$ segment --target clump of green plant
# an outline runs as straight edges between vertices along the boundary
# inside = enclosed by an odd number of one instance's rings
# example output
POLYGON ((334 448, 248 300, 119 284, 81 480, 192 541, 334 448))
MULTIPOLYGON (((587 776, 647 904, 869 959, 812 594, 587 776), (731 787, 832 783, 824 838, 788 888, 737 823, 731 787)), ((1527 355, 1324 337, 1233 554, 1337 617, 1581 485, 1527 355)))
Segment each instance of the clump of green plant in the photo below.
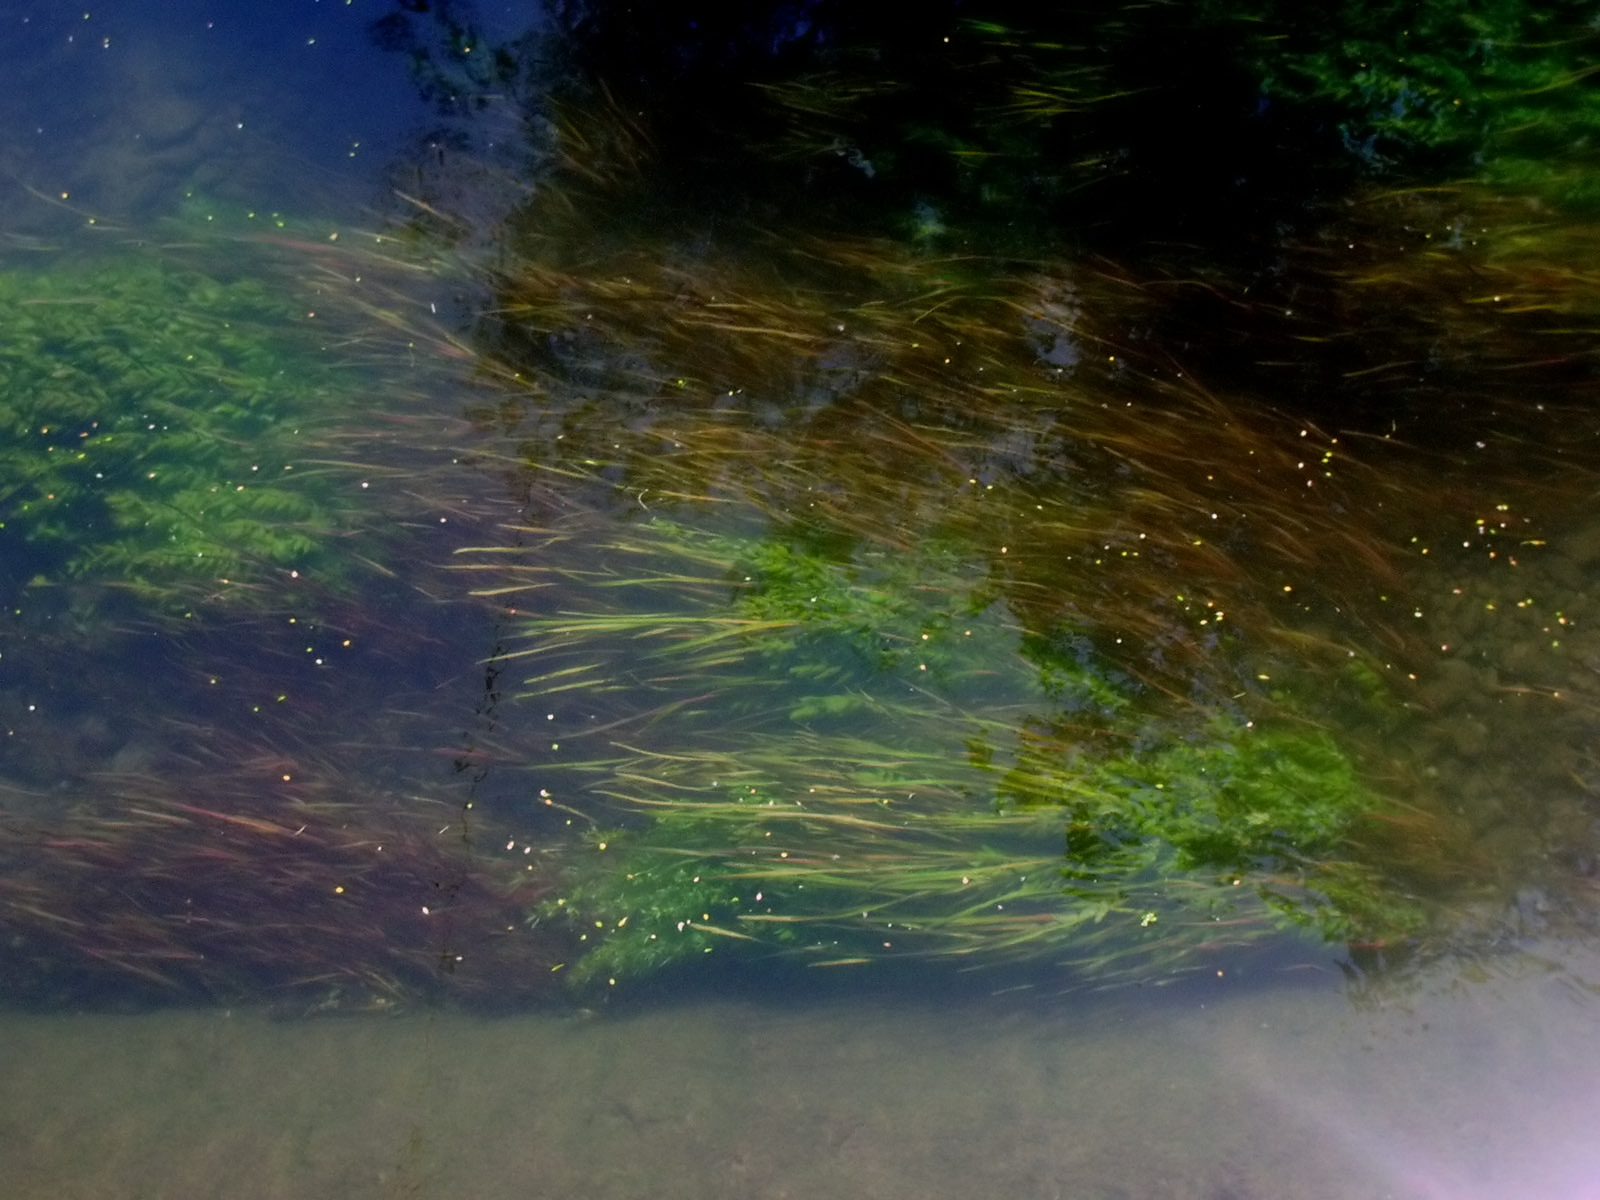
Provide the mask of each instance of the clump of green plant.
POLYGON ((1600 97, 1591 85, 1597 34, 1591 5, 1571 3, 1529 5, 1513 0, 1424 0, 1420 3, 1349 3, 1312 10, 1271 0, 1221 1, 1204 4, 1210 20, 1242 31, 1241 57, 1256 73, 1266 102, 1323 113, 1336 127, 1346 149, 1369 168, 1475 177, 1492 184, 1531 187, 1548 197, 1591 208, 1599 197, 1592 180, 1591 148, 1600 129, 1600 97))
POLYGON ((1197 951, 1302 927, 1330 937, 1399 938, 1420 928, 1419 908, 1382 907, 1383 883, 1337 861, 1349 823, 1380 804, 1325 734, 1216 725, 1199 737, 1103 758, 1029 748, 991 791, 975 766, 837 734, 804 741, 755 738, 736 756, 679 755, 628 764, 626 802, 648 822, 592 834, 564 887, 538 910, 537 920, 568 922, 584 951, 569 968, 574 981, 634 979, 718 950, 775 953, 824 967, 908 958, 987 966, 1022 960, 1067 964, 1100 981, 1190 963, 1197 951))
POLYGON ((1398 927, 1333 900, 1326 884, 1354 879, 1334 867, 1351 823, 1382 805, 1329 734, 1306 722, 1176 704, 1117 669, 1068 628, 1023 631, 988 581, 949 544, 884 556, 863 545, 827 550, 791 536, 760 538, 653 518, 573 567, 545 554, 518 579, 566 588, 559 615, 522 617, 528 656, 548 663, 526 686, 544 702, 564 692, 654 694, 661 707, 615 726, 618 756, 569 765, 570 778, 614 806, 536 920, 569 922, 583 952, 568 968, 574 981, 632 978, 721 949, 787 954, 824 966, 910 956, 989 964, 1026 958, 1070 963, 1098 977, 1182 961, 1199 946, 1295 927, 1397 936, 1398 927))
POLYGON ((1157 838, 1171 846, 1179 868, 1245 872, 1261 861, 1316 857, 1334 846, 1352 818, 1375 807, 1376 801, 1332 739, 1318 730, 1267 730, 1216 718, 1197 731, 1144 732, 1145 748, 1084 762, 1080 777, 1063 776, 1059 742, 1029 745, 1000 783, 1000 796, 1022 808, 1057 805, 1068 815, 1069 857, 1079 860, 1075 869, 1095 871, 1100 854, 1157 838))
POLYGON ((808 544, 802 531, 767 537, 659 518, 629 526, 573 566, 552 557, 527 567, 529 577, 568 588, 559 615, 522 614, 516 625, 529 645, 510 654, 550 666, 524 680, 525 694, 545 697, 565 691, 678 691, 690 672, 715 685, 722 710, 807 725, 842 718, 884 721, 931 697, 950 710, 975 703, 997 712, 1043 690, 1066 709, 1111 712, 1129 699, 1073 638, 1046 639, 1034 654, 1019 646, 1014 622, 982 569, 965 560, 954 544, 935 537, 909 553, 863 543, 830 548, 808 544))
POLYGON ((842 560, 805 547, 802 539, 762 538, 731 530, 716 531, 661 518, 627 527, 576 565, 551 558, 527 567, 532 587, 561 586, 571 606, 554 615, 524 614, 516 625, 529 644, 510 657, 531 659, 544 668, 524 680, 525 694, 548 697, 564 692, 629 691, 636 696, 678 694, 689 672, 716 686, 723 711, 769 719, 777 712, 800 724, 862 715, 913 679, 922 687, 949 688, 975 671, 992 622, 957 586, 959 567, 950 552, 934 545, 906 558, 864 548, 842 560), (913 584, 926 583, 923 599, 913 599, 913 584))
POLYGON ((60 264, 49 270, 12 267, 0 273, 0 300, 9 315, 0 349, 0 546, 17 583, 87 582, 132 590, 159 609, 180 611, 205 597, 248 603, 270 584, 296 574, 328 583, 341 572, 338 539, 357 527, 358 515, 326 470, 313 462, 332 417, 348 409, 356 388, 327 361, 301 310, 254 279, 199 272, 158 256, 132 252, 95 262, 60 264))

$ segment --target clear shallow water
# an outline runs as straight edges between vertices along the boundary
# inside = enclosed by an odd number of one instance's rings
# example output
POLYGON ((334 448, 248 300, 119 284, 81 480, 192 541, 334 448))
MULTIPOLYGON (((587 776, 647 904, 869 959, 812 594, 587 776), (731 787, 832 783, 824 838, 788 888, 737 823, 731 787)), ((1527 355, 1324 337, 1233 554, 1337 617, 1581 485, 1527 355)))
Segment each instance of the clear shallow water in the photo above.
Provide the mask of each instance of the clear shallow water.
MULTIPOLYGON (((1532 411, 1417 455, 1367 446, 1347 474, 1335 445, 1242 401, 1229 420, 1195 405, 1060 428, 1022 404, 985 420, 834 404, 881 365, 870 339, 811 334, 799 365, 754 354, 735 364, 751 397, 677 408, 652 401, 645 338, 751 350, 682 318, 771 269, 761 254, 712 247, 688 267, 645 235, 601 246, 555 287, 634 340, 635 358, 571 335, 542 360, 544 394, 506 381, 519 359, 515 318, 464 349, 449 321, 481 287, 381 265, 326 243, 462 189, 451 155, 422 155, 437 114, 365 36, 378 11, 307 3, 251 30, 184 7, 93 13, 93 34, 40 14, 6 42, 38 85, 15 90, 3 148, 16 202, 6 232, 22 263, 181 239, 155 218, 237 221, 240 241, 201 243, 194 260, 318 289, 387 332, 322 341, 320 358, 375 390, 378 433, 316 445, 317 463, 352 460, 369 519, 340 542, 389 557, 348 602, 317 593, 302 609, 207 619, 156 638, 94 639, 97 611, 5 564, 21 596, 7 631, 5 792, 15 964, 32 1011, 6 1016, 0 1191, 8 1195, 1143 1196, 1581 1196, 1593 1193, 1584 1122, 1594 1108, 1592 901, 1593 673, 1588 459, 1546 451, 1532 411), (847 790, 861 781, 828 755, 842 728, 804 684, 752 681, 748 656, 673 674, 631 636, 699 619, 707 586, 675 557, 691 533, 756 535, 775 511, 869 538, 843 558, 869 595, 912 562, 927 590, 976 591, 972 545, 1004 533, 1006 598, 972 615, 972 635, 1006 652, 1031 595, 1063 578, 1094 581, 1076 598, 1092 628, 1136 628, 1156 649, 1120 660, 1168 687, 1191 676, 1160 657, 1212 646, 1209 608, 1276 613, 1306 642, 1351 641, 1398 675, 1418 662, 1406 621, 1454 652, 1424 666, 1403 718, 1364 728, 1358 684, 1341 676, 1317 712, 1360 746, 1402 808, 1384 867, 1453 917, 1416 966, 1364 975, 1386 948, 1215 936, 1196 954, 1134 970, 1140 985, 1096 993, 1071 971, 1025 969, 952 992, 945 972, 842 978, 820 999, 774 971, 754 996, 725 982, 569 997, 547 985, 552 950, 522 920, 549 892, 475 894, 463 860, 501 880, 570 836, 566 816, 606 791, 691 786, 799 742, 812 772, 847 790), (1362 539, 1404 533, 1426 540, 1391 602, 1362 539), (644 550, 661 574, 617 605, 584 574, 644 550), (550 588, 560 603, 462 604, 463 573, 493 561, 487 587, 550 588), (528 614, 593 618, 571 658, 510 658, 551 633, 528 614), (86 993, 41 932, 63 919, 105 931, 60 942, 101 955, 86 993), (233 962, 217 1007, 106 1015, 216 984, 205 960, 233 962), (207 889, 211 933, 168 941, 185 887, 207 889), (317 910, 357 878, 388 906, 355 922, 317 910), (425 982, 443 973, 446 995, 515 1009, 492 1020, 427 1006, 425 982), (566 694, 549 672, 593 664, 631 685, 566 694), (657 270, 683 291, 629 311, 631 277, 657 270), (353 850, 375 840, 414 854, 398 880, 353 850), (1174 603, 1161 572, 1190 571, 1217 590, 1174 603), (1228 529, 1217 558, 1173 551, 1215 521, 1228 529), (396 204, 397 160, 426 191, 396 204), (293 804, 300 828, 245 823, 293 804), (1333 494, 1327 503, 1298 500, 1309 479, 1333 494), (1063 511, 1103 523, 1085 539, 1063 511), (927 553, 932 527, 956 548, 927 553)), ((905 632, 886 619, 887 684, 841 653, 820 663, 873 700, 842 714, 848 730, 878 733, 931 695, 903 751, 946 753, 978 730, 1002 761, 1040 702, 1014 665, 894 692, 905 632)), ((1079 361, 1073 321, 1108 297, 1046 273, 1030 281, 1029 342, 1052 369, 1079 361)), ((1290 654, 1277 642, 1247 650, 1230 668, 1271 677, 1290 654)), ((500 298, 538 321, 551 278, 534 277, 500 298)), ((737 317, 759 332, 787 318, 775 302, 737 317)), ((726 543, 704 553, 721 588, 726 543)), ((1155 932, 1184 924, 1152 906, 1155 932)))
POLYGON ((1158 1197, 1215 1200, 1292 1195, 1407 1200, 1510 1200, 1595 1196, 1593 1002, 1560 976, 1531 969, 1354 1005, 1338 988, 1268 985, 1065 1002, 1013 997, 953 1004, 856 999, 818 1007, 718 1001, 594 1015, 476 1020, 440 1013, 391 1018, 282 1023, 225 1011, 119 1016, 7 1017, 0 1178, 9 1195, 315 1197, 568 1195, 594 1197, 953 1197, 993 1194, 1080 1198, 1158 1197))

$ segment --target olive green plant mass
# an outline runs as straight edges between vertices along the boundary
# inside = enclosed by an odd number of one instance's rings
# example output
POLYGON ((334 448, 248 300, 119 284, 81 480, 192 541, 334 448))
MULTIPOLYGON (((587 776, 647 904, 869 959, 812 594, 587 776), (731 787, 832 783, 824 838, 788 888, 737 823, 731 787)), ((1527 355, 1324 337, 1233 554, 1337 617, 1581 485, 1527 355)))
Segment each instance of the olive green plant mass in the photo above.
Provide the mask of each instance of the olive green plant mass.
POLYGON ((1422 3, 1348 3, 1311 9, 1274 0, 1200 4, 1209 21, 1229 24, 1240 33, 1240 57, 1257 79, 1264 101, 1319 115, 1349 153, 1370 170, 1433 178, 1433 182, 1475 178, 1492 185, 1525 187, 1553 201, 1592 211, 1597 195, 1592 181, 1594 133, 1600 126, 1600 94, 1594 85, 1594 53, 1600 42, 1592 5, 1568 2, 1529 4, 1514 0, 1426 0, 1422 3))
POLYGON ((0 292, 8 316, 0 343, 0 540, 9 586, 85 584, 131 593, 154 612, 174 613, 206 600, 249 606, 269 603, 274 583, 302 576, 329 582, 340 572, 337 541, 360 526, 353 480, 317 460, 329 457, 322 438, 358 395, 355 381, 332 361, 304 308, 247 272, 201 270, 168 253, 133 250, 102 258, 0 270, 0 292))

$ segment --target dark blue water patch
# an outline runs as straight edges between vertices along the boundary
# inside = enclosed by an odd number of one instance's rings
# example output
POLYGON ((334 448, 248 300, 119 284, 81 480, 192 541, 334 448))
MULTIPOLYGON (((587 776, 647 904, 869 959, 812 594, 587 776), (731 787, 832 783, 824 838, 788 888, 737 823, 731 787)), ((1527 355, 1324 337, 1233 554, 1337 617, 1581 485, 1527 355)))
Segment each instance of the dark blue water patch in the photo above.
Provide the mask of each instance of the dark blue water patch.
MULTIPOLYGON (((0 22, 0 67, 9 83, 0 102, 0 160, 15 186, 35 195, 44 213, 114 220, 142 219, 170 210, 185 194, 197 191, 241 203, 303 208, 323 193, 371 190, 394 155, 434 119, 402 59, 378 46, 370 30, 391 6, 370 0, 291 0, 267 6, 219 4, 212 0, 114 0, 88 10, 41 4, 25 6, 0 22)), ((13 230, 19 216, 10 204, 13 230)))

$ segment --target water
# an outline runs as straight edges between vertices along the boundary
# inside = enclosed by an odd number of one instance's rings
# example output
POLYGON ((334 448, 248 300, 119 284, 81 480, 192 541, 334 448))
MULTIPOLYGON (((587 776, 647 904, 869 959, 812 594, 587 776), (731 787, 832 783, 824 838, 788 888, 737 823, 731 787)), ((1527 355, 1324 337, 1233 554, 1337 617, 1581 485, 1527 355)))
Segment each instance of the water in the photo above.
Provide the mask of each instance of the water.
MULTIPOLYGON (((691 152, 609 100, 575 105, 554 36, 538 27, 505 59, 455 6, 410 14, 311 2, 248 19, 188 5, 17 15, 0 52, 26 82, 5 99, 4 521, 0 565, 0 899, 5 949, 1 1185, 6 1195, 1153 1196, 1511 1197, 1600 1195, 1585 1132, 1593 1097, 1596 639, 1595 435, 1581 344, 1589 225, 1493 194, 1361 190, 1352 209, 1280 226, 1264 274, 1250 246, 1104 238, 1120 255, 954 251, 924 196, 914 231, 879 237, 851 189, 895 168, 856 145, 824 146, 817 213, 796 216, 753 178, 709 208, 695 198, 691 152)), ((528 32, 490 11, 486 33, 528 32)))
POLYGON ((439 1013, 391 1019, 278 1023, 226 1010, 134 1017, 88 1015, 6 1020, 3 1179, 11 1195, 508 1196, 541 1193, 593 1196, 956 1196, 994 1189, 1047 1197, 1534 1197, 1594 1195, 1591 1065, 1579 1051, 1595 1034, 1592 1001, 1532 972, 1392 1005, 1355 1006, 1334 991, 1275 986, 1187 995, 1177 1002, 1122 997, 1112 1004, 992 1000, 958 1005, 860 1001, 806 1007, 715 1000, 624 1015, 475 1020, 439 1013))

